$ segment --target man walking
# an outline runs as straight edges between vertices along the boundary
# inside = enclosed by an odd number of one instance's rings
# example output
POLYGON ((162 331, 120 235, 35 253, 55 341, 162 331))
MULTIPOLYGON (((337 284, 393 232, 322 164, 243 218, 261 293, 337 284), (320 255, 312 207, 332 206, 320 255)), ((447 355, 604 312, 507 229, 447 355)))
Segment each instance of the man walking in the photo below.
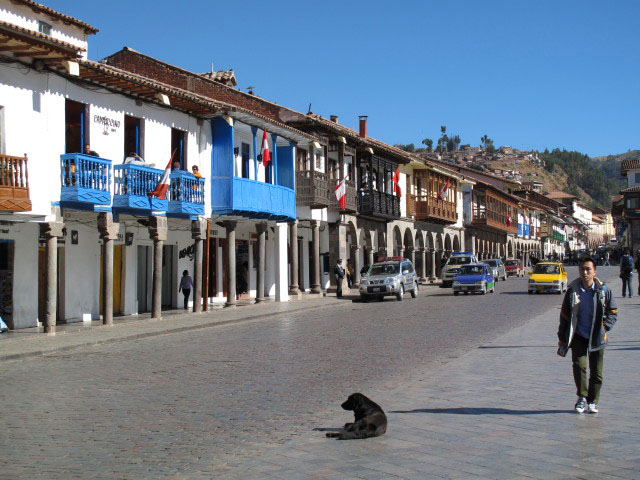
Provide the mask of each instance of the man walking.
POLYGON ((336 278, 337 290, 337 297, 340 298, 342 297, 342 283, 345 276, 345 271, 342 265, 342 259, 338 259, 335 267, 334 268, 334 274, 336 278))
POLYGON ((623 255, 620 261, 620 277, 623 283, 622 288, 622 297, 626 297, 626 290, 628 290, 628 295, 631 299, 633 295, 632 280, 634 265, 633 257, 631 256, 628 248, 624 248, 623 255))
POLYGON ((610 289, 596 277, 596 266, 593 258, 587 257, 580 262, 579 269, 580 277, 569 285, 562 304, 558 333, 559 347, 558 353, 565 356, 567 348, 571 348, 573 373, 578 399, 575 405, 576 412, 583 413, 586 409, 590 413, 597 413, 600 391, 603 381, 603 365, 604 351, 607 341, 607 333, 617 321, 617 307, 610 289), (587 385, 587 358, 589 365, 590 375, 587 385))

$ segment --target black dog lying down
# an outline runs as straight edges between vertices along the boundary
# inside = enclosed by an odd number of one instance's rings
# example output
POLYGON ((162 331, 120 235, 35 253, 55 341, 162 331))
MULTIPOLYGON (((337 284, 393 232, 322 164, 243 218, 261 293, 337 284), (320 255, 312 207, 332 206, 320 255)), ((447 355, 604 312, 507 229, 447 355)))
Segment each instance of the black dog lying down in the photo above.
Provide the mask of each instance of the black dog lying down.
POLYGON ((352 393, 345 402, 341 405, 343 409, 354 411, 355 418, 354 423, 346 423, 342 431, 333 433, 327 433, 326 436, 332 438, 337 438, 342 440, 353 439, 361 439, 383 435, 386 431, 387 423, 387 418, 381 407, 361 393, 352 393))

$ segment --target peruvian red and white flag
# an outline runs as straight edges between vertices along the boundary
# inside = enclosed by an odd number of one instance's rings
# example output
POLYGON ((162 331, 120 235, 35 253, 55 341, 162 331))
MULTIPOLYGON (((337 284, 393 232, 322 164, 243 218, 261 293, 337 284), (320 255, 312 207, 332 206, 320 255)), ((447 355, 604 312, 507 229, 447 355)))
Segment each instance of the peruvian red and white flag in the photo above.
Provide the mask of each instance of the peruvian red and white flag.
POLYGON ((270 161, 270 152, 269 148, 267 131, 265 130, 263 134, 263 138, 261 147, 261 151, 263 164, 265 168, 267 167, 270 161))
POLYGON ((173 153, 158 183, 153 191, 148 192, 148 196, 154 196, 165 201, 166 197, 166 193, 169 187, 170 181, 170 175, 172 164, 173 158, 177 149, 173 153))
POLYGON ((393 176, 393 183, 394 193, 395 193, 400 197, 402 196, 402 192, 401 188, 399 184, 400 180, 400 171, 398 166, 393 176))
POLYGON ((449 184, 450 180, 448 177, 446 183, 440 191, 438 195, 438 199, 441 200, 445 200, 447 197, 449 189, 449 184))
POLYGON ((342 210, 346 210, 346 179, 348 178, 348 174, 342 181, 338 183, 334 190, 337 200, 342 210))
POLYGON ((507 226, 511 226, 512 222, 512 217, 510 212, 506 220, 506 224, 507 226))

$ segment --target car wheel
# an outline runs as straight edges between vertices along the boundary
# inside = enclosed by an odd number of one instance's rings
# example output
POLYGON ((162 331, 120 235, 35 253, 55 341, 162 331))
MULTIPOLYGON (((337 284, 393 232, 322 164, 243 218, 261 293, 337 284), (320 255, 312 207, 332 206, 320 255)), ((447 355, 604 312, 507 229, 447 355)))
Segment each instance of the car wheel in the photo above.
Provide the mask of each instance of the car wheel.
POLYGON ((400 289, 396 295, 397 301, 402 301, 404 296, 404 285, 402 285, 401 284, 400 289))
POLYGON ((466 292, 465 290, 464 295, 468 295, 469 292, 466 292))
POLYGON ((419 290, 418 283, 416 282, 414 286, 414 288, 411 292, 412 299, 413 298, 417 298, 417 294, 419 290))
POLYGON ((495 293, 495 283, 491 290, 491 293, 495 293))
POLYGON ((380 302, 382 302, 384 300, 384 296, 381 295, 377 297, 377 301, 380 302))
POLYGON ((533 293, 530 289, 528 292, 529 295, 533 294, 533 293))
POLYGON ((369 300, 367 295, 365 295, 361 294, 360 297, 361 297, 361 301, 366 303, 369 300))
POLYGON ((457 291, 455 291, 453 292, 454 296, 458 296, 459 294, 459 292, 457 291))
POLYGON ((503 277, 503 281, 506 281, 508 277, 506 275, 504 276, 503 277))

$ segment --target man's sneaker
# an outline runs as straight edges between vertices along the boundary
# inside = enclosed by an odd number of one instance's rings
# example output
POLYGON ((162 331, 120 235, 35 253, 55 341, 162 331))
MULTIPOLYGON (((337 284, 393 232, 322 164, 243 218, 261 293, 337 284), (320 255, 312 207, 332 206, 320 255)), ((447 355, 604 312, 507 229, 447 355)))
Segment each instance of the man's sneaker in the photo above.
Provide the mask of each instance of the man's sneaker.
POLYGON ((587 408, 587 402, 585 398, 583 397, 579 397, 578 400, 575 405, 575 411, 578 413, 583 413, 587 408))
POLYGON ((596 403, 589 403, 588 406, 588 413, 598 413, 598 407, 596 403))

